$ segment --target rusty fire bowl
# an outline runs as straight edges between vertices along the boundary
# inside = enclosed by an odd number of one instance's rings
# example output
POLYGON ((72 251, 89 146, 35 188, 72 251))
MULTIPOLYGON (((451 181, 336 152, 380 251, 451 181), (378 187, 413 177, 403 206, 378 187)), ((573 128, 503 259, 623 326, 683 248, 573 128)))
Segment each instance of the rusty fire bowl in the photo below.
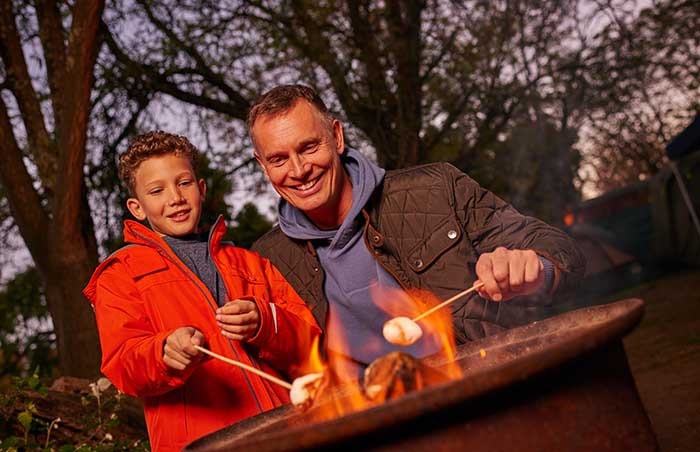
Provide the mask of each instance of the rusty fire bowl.
MULTIPOLYGON (((347 450, 446 451, 637 451, 658 450, 656 439, 630 373, 621 338, 638 324, 643 315, 644 303, 638 299, 627 299, 613 303, 580 309, 516 328, 458 347, 456 361, 465 372, 462 378, 430 387, 373 407, 328 421, 313 422, 315 406, 303 414, 286 405, 229 426, 193 442, 184 451, 213 451, 252 450, 256 452, 342 449, 347 450)), ((432 362, 438 369, 441 363, 432 362)))

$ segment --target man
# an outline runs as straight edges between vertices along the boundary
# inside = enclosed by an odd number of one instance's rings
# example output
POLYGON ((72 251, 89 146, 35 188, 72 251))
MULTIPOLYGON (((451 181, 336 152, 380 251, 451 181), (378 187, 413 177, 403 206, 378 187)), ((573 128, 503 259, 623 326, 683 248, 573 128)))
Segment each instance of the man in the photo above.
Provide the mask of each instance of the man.
MULTIPOLYGON (((567 235, 535 218, 526 217, 448 163, 438 163, 385 172, 355 150, 345 147, 342 124, 331 116, 323 102, 312 89, 299 85, 282 85, 264 94, 249 111, 248 124, 257 160, 280 197, 278 226, 254 244, 253 249, 273 262, 310 307, 326 335, 327 352, 346 358, 346 376, 355 376, 359 368, 395 348, 381 338, 382 324, 396 313, 396 299, 403 297, 405 306, 413 305, 408 297, 417 289, 433 293, 439 299, 445 299, 481 281, 484 287, 450 306, 458 344, 546 316, 555 299, 560 300, 570 294, 586 266, 581 254, 567 235)), ((407 351, 418 357, 437 352, 441 346, 438 339, 429 334, 407 351)))

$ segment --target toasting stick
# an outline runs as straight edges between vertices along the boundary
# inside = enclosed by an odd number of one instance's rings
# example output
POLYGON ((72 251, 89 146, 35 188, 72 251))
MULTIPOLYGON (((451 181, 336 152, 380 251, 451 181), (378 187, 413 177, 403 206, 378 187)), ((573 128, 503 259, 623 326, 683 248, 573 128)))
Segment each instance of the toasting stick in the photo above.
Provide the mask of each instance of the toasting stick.
POLYGON ((289 390, 291 402, 298 408, 305 410, 312 404, 324 373, 322 372, 308 374, 298 378, 291 384, 270 374, 241 362, 223 356, 213 352, 201 346, 195 345, 194 347, 201 352, 227 363, 241 368, 281 386, 289 390))
POLYGON ((197 345, 193 347, 201 352, 227 363, 244 369, 261 377, 279 385, 289 390, 292 390, 292 385, 285 381, 270 374, 241 362, 233 360, 213 352, 207 349, 197 345))
POLYGON ((439 304, 416 316, 412 319, 405 317, 395 317, 386 322, 383 327, 383 334, 386 340, 392 344, 406 346, 413 344, 422 336, 422 331, 420 327, 416 322, 476 290, 484 286, 483 282, 478 282, 471 287, 459 293, 439 304))

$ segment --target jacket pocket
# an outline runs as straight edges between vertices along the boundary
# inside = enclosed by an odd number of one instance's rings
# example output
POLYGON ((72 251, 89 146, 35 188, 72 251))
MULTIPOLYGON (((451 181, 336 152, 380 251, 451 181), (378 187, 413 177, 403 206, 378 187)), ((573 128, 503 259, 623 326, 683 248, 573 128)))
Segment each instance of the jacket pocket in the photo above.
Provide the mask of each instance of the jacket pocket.
POLYGON ((463 232, 456 219, 452 217, 448 217, 436 226, 433 230, 428 233, 427 237, 410 251, 408 255, 408 263, 410 268, 417 273, 421 273, 431 266, 437 259, 449 249, 457 244, 461 239, 463 232))

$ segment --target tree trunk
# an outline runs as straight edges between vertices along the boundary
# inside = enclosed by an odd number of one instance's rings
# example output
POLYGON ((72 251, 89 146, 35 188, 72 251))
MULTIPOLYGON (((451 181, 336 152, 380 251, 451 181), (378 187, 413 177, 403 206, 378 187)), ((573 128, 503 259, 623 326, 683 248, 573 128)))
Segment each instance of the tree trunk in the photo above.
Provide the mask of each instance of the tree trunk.
POLYGON ((22 44, 23 36, 15 22, 16 11, 11 2, 0 2, 0 57, 7 74, 6 87, 16 99, 22 123, 29 136, 28 144, 22 148, 15 134, 15 126, 10 119, 14 113, 0 97, 0 182, 4 187, 12 215, 43 279, 47 301, 57 337, 60 370, 63 375, 93 377, 99 374, 99 345, 93 313, 81 292, 97 263, 97 248, 85 188, 83 171, 94 67, 99 44, 96 33, 105 1, 77 0, 71 6, 70 30, 64 39, 62 18, 54 1, 40 1, 35 4, 43 54, 46 59, 53 117, 46 118, 38 107, 40 96, 33 88, 22 44), (46 134, 45 124, 55 123, 54 137, 32 139, 35 134, 46 134), (31 171, 25 166, 29 154, 37 168, 31 171))
POLYGON ((56 332, 59 357, 60 374, 88 378, 94 378, 99 375, 100 357, 99 339, 97 333, 93 311, 89 303, 81 293, 91 275, 93 267, 85 262, 73 263, 59 264, 54 269, 49 269, 46 281, 46 296, 56 332))

